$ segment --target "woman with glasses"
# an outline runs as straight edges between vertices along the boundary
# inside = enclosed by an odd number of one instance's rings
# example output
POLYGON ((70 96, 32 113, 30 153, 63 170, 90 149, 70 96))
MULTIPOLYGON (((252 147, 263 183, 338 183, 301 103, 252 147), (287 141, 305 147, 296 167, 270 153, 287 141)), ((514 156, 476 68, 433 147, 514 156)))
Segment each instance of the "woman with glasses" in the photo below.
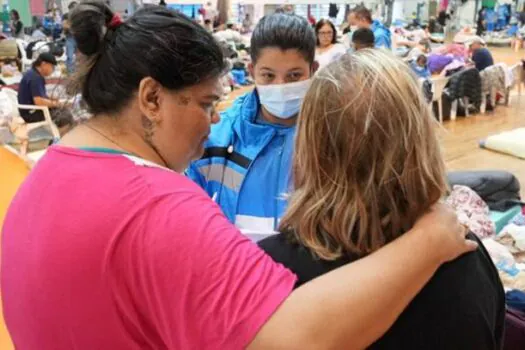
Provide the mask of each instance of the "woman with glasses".
POLYGON ((315 25, 315 30, 317 41, 316 54, 315 59, 319 64, 319 68, 321 68, 336 60, 347 52, 346 48, 344 45, 337 42, 337 32, 335 26, 330 20, 322 19, 315 25))

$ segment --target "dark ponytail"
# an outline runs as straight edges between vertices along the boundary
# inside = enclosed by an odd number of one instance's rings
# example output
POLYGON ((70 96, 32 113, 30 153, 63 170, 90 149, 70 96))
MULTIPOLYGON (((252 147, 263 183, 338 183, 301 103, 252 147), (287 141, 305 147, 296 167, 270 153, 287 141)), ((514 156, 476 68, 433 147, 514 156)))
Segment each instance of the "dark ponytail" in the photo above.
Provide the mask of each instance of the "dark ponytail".
POLYGON ((119 26, 114 20, 114 13, 103 1, 85 1, 78 4, 70 15, 71 30, 81 54, 77 75, 68 88, 70 94, 81 93, 84 101, 92 114, 117 113, 127 104, 137 89, 141 80, 150 76, 166 88, 174 90, 182 89, 221 75, 225 69, 225 65, 220 47, 206 30, 185 16, 160 6, 145 6, 119 26))

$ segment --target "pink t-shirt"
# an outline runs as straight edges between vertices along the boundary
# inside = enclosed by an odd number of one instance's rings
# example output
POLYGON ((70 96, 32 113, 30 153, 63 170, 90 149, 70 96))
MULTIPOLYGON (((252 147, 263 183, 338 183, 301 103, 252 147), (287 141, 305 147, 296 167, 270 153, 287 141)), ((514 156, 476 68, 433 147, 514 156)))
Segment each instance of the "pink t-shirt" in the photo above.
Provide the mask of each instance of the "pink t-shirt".
POLYGON ((97 153, 62 147, 52 147, 36 166, 18 192, 8 212, 3 230, 1 283, 5 319, 16 349, 240 349, 247 346, 261 327, 291 292, 296 279, 292 273, 276 263, 253 243, 238 232, 222 214, 220 209, 199 187, 183 176, 163 168, 151 166, 123 155, 97 153))

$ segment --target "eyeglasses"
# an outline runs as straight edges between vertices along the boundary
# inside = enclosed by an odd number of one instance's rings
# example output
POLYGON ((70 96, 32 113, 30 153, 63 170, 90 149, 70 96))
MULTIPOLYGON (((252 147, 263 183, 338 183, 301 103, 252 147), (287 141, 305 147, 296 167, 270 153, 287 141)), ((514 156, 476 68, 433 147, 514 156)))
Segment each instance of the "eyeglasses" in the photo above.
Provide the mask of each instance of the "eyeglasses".
POLYGON ((333 31, 329 31, 327 32, 318 32, 318 35, 321 36, 331 36, 333 35, 333 31))

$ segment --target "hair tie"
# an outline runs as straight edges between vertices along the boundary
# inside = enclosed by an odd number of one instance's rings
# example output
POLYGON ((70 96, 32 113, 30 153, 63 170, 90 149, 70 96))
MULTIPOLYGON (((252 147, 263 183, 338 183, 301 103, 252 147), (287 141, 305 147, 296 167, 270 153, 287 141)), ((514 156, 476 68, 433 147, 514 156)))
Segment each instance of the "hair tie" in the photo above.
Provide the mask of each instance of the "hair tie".
POLYGON ((116 29, 123 23, 121 18, 119 14, 115 13, 117 14, 114 14, 110 22, 109 23, 108 28, 111 29, 116 29))

